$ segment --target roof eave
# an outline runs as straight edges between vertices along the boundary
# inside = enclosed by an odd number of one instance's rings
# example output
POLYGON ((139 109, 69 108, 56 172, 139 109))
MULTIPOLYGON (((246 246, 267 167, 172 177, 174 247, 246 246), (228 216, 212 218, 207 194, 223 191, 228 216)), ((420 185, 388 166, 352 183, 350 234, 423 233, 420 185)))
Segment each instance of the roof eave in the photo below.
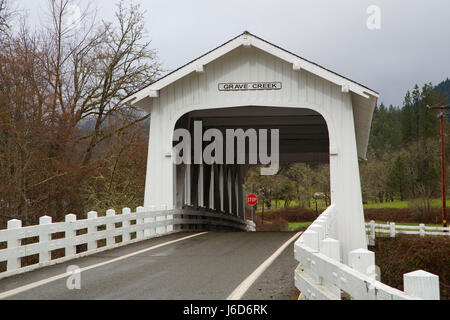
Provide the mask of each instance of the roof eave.
POLYGON ((380 98, 378 93, 360 84, 294 54, 266 41, 247 32, 244 33, 205 54, 161 78, 145 88, 128 97, 124 101, 134 104, 147 97, 153 98, 157 98, 161 89, 194 72, 204 72, 204 66, 233 50, 241 46, 251 46, 255 47, 292 64, 294 70, 305 70, 329 81, 341 87, 342 92, 352 92, 368 99, 372 96, 376 98, 380 98))

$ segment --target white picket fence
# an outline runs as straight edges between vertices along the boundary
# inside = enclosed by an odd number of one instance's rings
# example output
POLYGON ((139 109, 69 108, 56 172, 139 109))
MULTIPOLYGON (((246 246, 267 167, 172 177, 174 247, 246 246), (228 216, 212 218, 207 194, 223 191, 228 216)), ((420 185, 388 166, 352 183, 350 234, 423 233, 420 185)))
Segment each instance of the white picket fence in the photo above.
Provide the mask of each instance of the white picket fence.
POLYGON ((255 224, 249 220, 245 221, 235 216, 211 212, 190 209, 170 210, 138 207, 133 214, 129 208, 123 208, 120 215, 111 209, 106 211, 106 215, 101 217, 94 211, 88 212, 87 219, 77 220, 76 215, 72 214, 65 215, 65 222, 52 223, 52 218, 48 216, 41 217, 38 225, 22 227, 22 222, 16 219, 8 221, 7 229, 0 231, 0 243, 7 243, 7 247, 0 250, 0 262, 6 261, 6 271, 0 274, 0 279, 46 266, 67 261, 136 242, 178 231, 201 230, 208 226, 219 226, 248 231, 255 231, 255 224), (39 254, 39 263, 27 266, 21 267, 21 258, 39 254), (59 249, 65 249, 64 257, 51 259, 51 252, 59 249), (23 239, 38 237, 37 242, 22 245, 23 239), (83 244, 87 245, 87 251, 77 253, 76 247, 83 244), (52 239, 52 235, 58 233, 64 233, 64 238, 52 239), (99 248, 98 241, 103 241, 104 245, 99 248))
POLYGON ((330 205, 296 241, 294 248, 295 256, 300 263, 295 272, 295 284, 305 298, 313 300, 339 300, 345 297, 357 300, 375 300, 422 299, 439 300, 439 277, 435 275, 422 270, 411 272, 403 275, 404 291, 390 287, 377 280, 374 252, 363 248, 351 251, 348 256, 348 265, 341 262, 340 247, 339 241, 328 237, 336 214, 334 205, 330 205))
POLYGON ((425 226, 424 224, 420 224, 415 226, 396 224, 393 222, 382 224, 376 223, 373 220, 366 224, 366 231, 369 235, 369 242, 373 245, 376 237, 376 233, 389 234, 390 237, 394 237, 398 234, 418 235, 423 236, 427 235, 432 236, 450 236, 450 227, 445 227, 425 226))

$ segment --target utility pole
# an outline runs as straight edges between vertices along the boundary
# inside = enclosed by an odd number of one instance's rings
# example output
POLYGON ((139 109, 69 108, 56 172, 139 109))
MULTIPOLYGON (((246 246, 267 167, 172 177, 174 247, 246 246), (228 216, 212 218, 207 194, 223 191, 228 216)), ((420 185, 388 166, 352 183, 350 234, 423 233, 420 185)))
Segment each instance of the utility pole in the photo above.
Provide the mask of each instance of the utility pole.
POLYGON ((437 117, 440 118, 440 124, 441 146, 441 167, 442 189, 442 213, 443 227, 447 227, 446 203, 446 177, 445 154, 445 130, 444 126, 445 112, 446 109, 450 109, 450 105, 444 106, 445 105, 427 106, 428 109, 436 109, 441 110, 437 117))

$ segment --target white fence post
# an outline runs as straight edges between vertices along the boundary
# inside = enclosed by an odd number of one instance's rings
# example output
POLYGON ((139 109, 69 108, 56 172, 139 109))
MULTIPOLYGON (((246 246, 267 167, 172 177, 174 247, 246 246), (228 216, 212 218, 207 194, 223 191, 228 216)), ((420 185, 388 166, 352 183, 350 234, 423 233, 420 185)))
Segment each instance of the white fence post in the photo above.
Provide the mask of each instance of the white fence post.
MULTIPOLYGON (((320 241, 320 253, 338 262, 340 262, 340 248, 339 241, 331 238, 327 238, 325 239, 320 241)), ((341 289, 326 281, 323 279, 321 279, 322 284, 332 293, 339 299, 341 299, 341 289)))
MULTIPOLYGON (((161 205, 161 211, 166 213, 164 215, 160 217, 161 221, 163 221, 167 222, 167 206, 165 205, 161 205)), ((167 233, 168 229, 168 228, 166 224, 165 226, 161 228, 162 233, 167 233)))
MULTIPOLYGON (((136 232, 136 239, 142 239, 144 235, 144 231, 142 230, 136 232)), ((138 226, 143 224, 144 223, 144 219, 140 218, 136 218, 136 225, 138 226)), ((144 207, 140 206, 136 208, 136 214, 144 211, 145 210, 144 207)))
POLYGON ((323 226, 318 224, 313 224, 307 229, 309 230, 317 232, 320 241, 321 240, 325 239, 325 230, 323 226))
POLYGON ((374 271, 375 265, 375 256, 374 252, 361 248, 362 249, 357 249, 349 252, 349 266, 354 269, 364 274, 368 275, 372 275, 374 271))
MULTIPOLYGON (((164 234, 166 231, 166 227, 164 226, 158 226, 160 227, 156 227, 155 232, 159 235, 164 234)), ((159 214, 165 210, 166 206, 164 205, 160 205, 159 208, 155 207, 155 210, 157 210, 159 214)), ((155 219, 156 222, 164 221, 165 219, 165 217, 163 216, 159 216, 155 217, 155 219)))
POLYGON ((375 245, 376 232, 375 231, 375 222, 376 221, 372 220, 370 222, 370 245, 375 245))
MULTIPOLYGON (((153 236, 156 232, 156 228, 154 227, 149 227, 151 228, 146 228, 144 231, 144 237, 149 237, 153 236)), ((144 223, 155 222, 155 217, 149 217, 151 218, 146 218, 144 219, 144 223)), ((152 212, 155 211, 155 207, 156 206, 152 205, 148 207, 146 207, 146 211, 147 210, 152 212)))
MULTIPOLYGON (((88 233, 87 235, 88 239, 92 239, 87 242, 87 251, 89 251, 97 248, 97 242, 94 237, 95 237, 95 233, 97 232, 97 226, 95 225, 89 225, 89 221, 88 222, 88 233)), ((92 211, 88 212, 88 220, 92 220, 99 218, 98 217, 98 213, 95 211, 92 211)))
MULTIPOLYGON (((111 233, 115 226, 114 222, 108 222, 106 225, 107 234, 106 239, 106 246, 112 246, 114 243, 113 239, 115 238, 111 235, 111 233)), ((109 217, 115 216, 115 210, 113 209, 108 209, 106 212, 106 216, 109 217)))
MULTIPOLYGON (((44 227, 45 228, 40 228, 39 235, 39 241, 40 243, 47 242, 51 240, 51 236, 50 231, 49 229, 44 227)), ((46 249, 44 249, 39 252, 39 263, 46 262, 50 260, 50 257, 51 253, 46 249)), ((52 223, 52 218, 49 216, 43 216, 39 218, 39 225, 41 226, 48 225, 52 223)), ((48 246, 44 246, 44 248, 48 248, 48 246)))
POLYGON ((404 291, 408 294, 420 298, 427 300, 440 300, 439 282, 439 278, 438 276, 422 270, 418 270, 413 272, 407 273, 403 275, 404 287, 404 291))
MULTIPOLYGON (((309 230, 309 229, 304 232, 303 233, 301 237, 304 245, 308 247, 312 250, 316 252, 319 252, 319 235, 317 231, 309 230)), ((304 272, 317 282, 320 282, 320 278, 313 269, 314 267, 315 262, 313 260, 307 259, 307 263, 303 265, 304 269, 304 272)))
MULTIPOLYGON (((75 243, 76 231, 75 225, 74 223, 76 222, 77 218, 75 214, 69 214, 65 215, 66 228, 65 237, 67 239, 73 239, 73 243, 75 243)), ((65 256, 72 256, 76 254, 76 245, 67 245, 65 249, 65 256)))
POLYGON ((309 229, 304 232, 303 233, 301 237, 303 241, 304 245, 315 251, 319 251, 319 234, 315 231, 309 229))
MULTIPOLYGON (((157 217, 154 217, 150 218, 150 221, 154 222, 154 227, 149 231, 151 231, 151 235, 153 236, 157 234, 157 230, 156 223, 158 218, 157 217)), ((151 205, 150 207, 149 205, 149 210, 156 214, 157 212, 158 211, 156 206, 155 205, 151 205)))
MULTIPOLYGON (((168 215, 166 213, 166 217, 165 215, 167 221, 172 221, 172 223, 167 225, 166 226, 166 232, 172 232, 173 230, 173 216, 172 214, 168 215)), ((164 206, 164 210, 167 210, 167 206, 164 206)))
POLYGON ((395 224, 396 223, 392 222, 390 224, 390 237, 395 237, 396 233, 395 228, 395 224))
MULTIPOLYGON (((17 269, 21 267, 21 259, 14 256, 10 257, 7 261, 7 271, 13 270, 17 269)), ((7 229, 18 229, 22 228, 22 222, 21 220, 13 219, 14 220, 9 220, 7 223, 7 229)), ((21 239, 14 238, 7 241, 7 247, 8 249, 12 249, 19 248, 21 245, 21 239)), ((15 251, 18 253, 19 251, 20 250, 15 251)))
POLYGON ((419 233, 421 237, 425 236, 425 226, 423 223, 419 225, 419 233))
POLYGON ((325 239, 320 241, 320 253, 321 253, 330 258, 336 261, 340 262, 340 250, 339 241, 331 238, 327 238, 325 239))
POLYGON ((131 215, 131 209, 127 207, 126 207, 122 209, 123 220, 122 221, 122 242, 127 242, 131 240, 130 232, 129 227, 130 229, 130 220, 124 220, 130 216, 127 215, 131 215))

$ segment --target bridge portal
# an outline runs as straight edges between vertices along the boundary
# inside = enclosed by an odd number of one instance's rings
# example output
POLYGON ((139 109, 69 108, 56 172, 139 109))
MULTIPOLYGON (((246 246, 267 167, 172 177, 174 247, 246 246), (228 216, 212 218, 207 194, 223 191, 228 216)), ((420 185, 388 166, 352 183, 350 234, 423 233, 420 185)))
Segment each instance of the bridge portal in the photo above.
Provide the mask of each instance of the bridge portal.
MULTIPOLYGON (((215 129, 225 134, 226 129, 254 129, 258 134, 260 129, 279 129, 279 162, 321 161, 330 163, 331 202, 335 205, 337 216, 333 237, 340 240, 342 257, 345 262, 349 250, 367 247, 365 231, 358 162, 358 158, 365 159, 373 111, 376 105, 378 95, 375 91, 283 49, 245 31, 240 35, 163 77, 130 97, 130 102, 151 114, 149 147, 144 207, 165 206, 169 209, 184 207, 203 208, 244 218, 244 203, 243 186, 245 174, 251 164, 204 163, 175 164, 173 151, 175 130, 183 129, 195 136, 195 123, 201 121, 201 135, 209 129, 215 129)), ((252 152, 248 147, 244 153, 247 161, 251 158, 252 152)), ((239 149, 233 149, 233 159, 238 159, 239 149)), ((225 146, 224 150, 225 156, 232 151, 225 146)), ((196 157, 192 150, 191 160, 196 157)))

